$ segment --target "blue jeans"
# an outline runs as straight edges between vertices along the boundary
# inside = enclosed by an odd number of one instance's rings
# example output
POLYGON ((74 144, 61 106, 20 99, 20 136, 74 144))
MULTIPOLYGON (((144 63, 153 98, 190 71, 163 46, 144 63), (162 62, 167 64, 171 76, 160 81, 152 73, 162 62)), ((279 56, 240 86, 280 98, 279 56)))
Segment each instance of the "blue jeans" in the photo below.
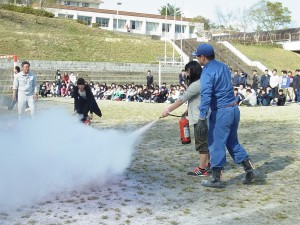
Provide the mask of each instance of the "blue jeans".
POLYGON ((236 164, 239 164, 245 160, 249 158, 249 157, 245 149, 239 143, 237 135, 237 132, 240 119, 240 112, 238 106, 234 106, 232 107, 224 108, 213 111, 211 113, 209 120, 208 145, 209 149, 210 157, 211 168, 219 168, 223 169, 226 162, 226 148, 236 164))

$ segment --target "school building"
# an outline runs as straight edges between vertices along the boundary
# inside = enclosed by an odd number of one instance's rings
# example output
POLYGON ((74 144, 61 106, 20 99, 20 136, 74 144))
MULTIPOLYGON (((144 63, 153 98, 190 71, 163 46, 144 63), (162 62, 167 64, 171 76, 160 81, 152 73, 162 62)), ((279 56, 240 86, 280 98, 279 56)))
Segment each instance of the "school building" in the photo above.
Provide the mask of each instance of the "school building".
POLYGON ((56 17, 66 18, 86 21, 87 24, 91 26, 97 26, 102 29, 121 32, 130 32, 136 34, 159 36, 161 39, 174 40, 196 38, 198 33, 199 34, 203 33, 204 27, 204 23, 193 22, 193 18, 166 16, 155 14, 140 13, 136 12, 119 11, 118 8, 121 3, 116 4, 116 9, 111 10, 101 9, 102 0, 72 0, 68 1, 62 0, 57 0, 55 4, 48 5, 44 9, 55 14, 56 17))

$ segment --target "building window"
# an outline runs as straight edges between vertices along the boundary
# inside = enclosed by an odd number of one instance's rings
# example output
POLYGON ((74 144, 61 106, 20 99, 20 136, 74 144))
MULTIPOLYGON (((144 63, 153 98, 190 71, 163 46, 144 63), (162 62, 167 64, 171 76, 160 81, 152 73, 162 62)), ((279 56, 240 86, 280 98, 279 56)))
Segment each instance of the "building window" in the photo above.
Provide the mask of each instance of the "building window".
POLYGON ((83 7, 89 7, 89 3, 84 3, 83 1, 82 6, 83 7))
POLYGON ((67 13, 66 18, 71 19, 73 19, 74 15, 68 15, 67 13))
MULTIPOLYGON (((126 20, 120 19, 118 21, 118 28, 125 28, 126 26, 126 20)), ((113 27, 116 28, 117 26, 117 19, 114 19, 114 22, 113 27)))
POLYGON ((107 18, 102 18, 96 17, 96 23, 99 24, 100 27, 108 27, 109 25, 109 19, 107 18))
POLYGON ((162 26, 162 32, 170 32, 170 30, 171 24, 167 24, 163 23, 162 26))
POLYGON ((78 16, 78 18, 76 19, 80 20, 88 22, 87 23, 87 25, 91 25, 91 23, 92 17, 82 16, 78 16))
POLYGON ((131 29, 136 30, 141 30, 142 22, 140 21, 130 21, 130 25, 131 29))
POLYGON ((67 14, 60 14, 59 12, 58 17, 59 18, 64 18, 73 19, 73 15, 69 14, 71 15, 67 14))
POLYGON ((175 28, 175 33, 184 33, 185 31, 185 26, 177 25, 176 23, 175 28))
POLYGON ((71 5, 70 1, 64 1, 64 5, 71 5))
POLYGON ((156 31, 158 30, 159 24, 157 23, 151 22, 147 22, 146 25, 146 30, 147 32, 156 31))
POLYGON ((195 27, 194 26, 190 26, 189 29, 189 33, 191 34, 195 33, 194 32, 195 27))

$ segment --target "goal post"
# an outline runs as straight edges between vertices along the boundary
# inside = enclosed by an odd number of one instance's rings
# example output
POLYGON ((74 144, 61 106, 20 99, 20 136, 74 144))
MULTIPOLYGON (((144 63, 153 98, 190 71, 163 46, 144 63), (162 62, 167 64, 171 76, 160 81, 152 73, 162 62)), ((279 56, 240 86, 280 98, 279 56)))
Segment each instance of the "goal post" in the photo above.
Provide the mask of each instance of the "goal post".
POLYGON ((160 88, 161 86, 162 71, 162 67, 165 66, 177 66, 183 68, 186 63, 180 58, 175 58, 169 57, 171 58, 165 57, 161 57, 163 58, 158 58, 157 60, 159 64, 158 71, 158 84, 160 88))

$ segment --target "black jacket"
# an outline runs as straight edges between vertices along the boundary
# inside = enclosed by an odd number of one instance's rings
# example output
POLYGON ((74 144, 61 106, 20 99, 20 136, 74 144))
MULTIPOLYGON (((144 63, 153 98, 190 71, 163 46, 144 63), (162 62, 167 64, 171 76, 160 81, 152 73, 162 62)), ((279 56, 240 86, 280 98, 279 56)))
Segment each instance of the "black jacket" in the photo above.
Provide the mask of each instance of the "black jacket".
POLYGON ((87 103, 89 108, 90 113, 94 113, 100 117, 102 116, 101 110, 100 110, 89 85, 85 85, 85 90, 87 99, 82 98, 79 94, 78 91, 79 91, 77 86, 74 87, 74 110, 79 111, 77 112, 82 111, 80 108, 82 104, 83 103, 87 103))

